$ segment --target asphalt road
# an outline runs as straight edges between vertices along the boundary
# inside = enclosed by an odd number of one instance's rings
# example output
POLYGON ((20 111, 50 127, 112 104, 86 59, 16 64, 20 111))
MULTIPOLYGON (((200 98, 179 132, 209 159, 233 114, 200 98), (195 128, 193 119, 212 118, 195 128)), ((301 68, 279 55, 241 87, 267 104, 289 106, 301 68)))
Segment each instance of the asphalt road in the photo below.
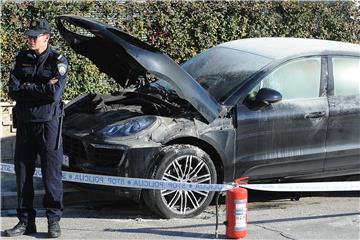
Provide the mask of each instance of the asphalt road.
MULTIPOLYGON (((286 199, 284 195, 278 196, 266 194, 256 194, 250 194, 248 232, 247 239, 360 239, 360 200, 359 193, 350 193, 320 194, 304 197, 297 201, 286 199)), ((146 209, 129 201, 120 200, 114 201, 104 200, 100 202, 95 201, 99 195, 94 195, 93 201, 85 203, 69 206, 65 210, 61 224, 63 233, 61 239, 174 239, 215 239, 215 206, 210 206, 203 214, 191 219, 161 219, 146 209)), ((22 236, 15 239, 46 238, 47 225, 44 210, 39 209, 37 221, 38 233, 31 236, 22 236)), ((3 230, 11 227, 17 223, 17 219, 15 215, 15 210, 3 210, 1 214, 1 228, 3 236, 3 230)), ((221 205, 219 214, 220 224, 225 220, 225 205, 221 205)), ((226 239, 224 225, 219 226, 219 239, 226 239)))

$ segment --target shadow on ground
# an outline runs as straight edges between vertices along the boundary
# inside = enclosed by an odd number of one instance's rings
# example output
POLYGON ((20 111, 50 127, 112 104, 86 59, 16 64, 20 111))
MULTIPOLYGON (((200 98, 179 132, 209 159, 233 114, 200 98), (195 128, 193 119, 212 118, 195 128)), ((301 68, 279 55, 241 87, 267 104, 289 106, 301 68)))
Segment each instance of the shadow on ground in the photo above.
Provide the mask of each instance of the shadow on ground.
MULTIPOLYGON (((65 208, 63 218, 75 218, 79 217, 83 218, 114 219, 159 219, 161 218, 148 209, 144 203, 137 203, 130 200, 117 198, 113 195, 95 192, 82 192, 73 193, 73 194, 64 201, 65 208)), ((328 192, 306 193, 285 193, 265 192, 250 190, 249 193, 249 210, 256 209, 286 208, 290 201, 301 201, 301 198, 314 197, 324 197, 328 198, 335 197, 351 197, 360 198, 360 192, 328 192)), ((198 218, 205 219, 213 217, 215 214, 214 201, 211 207, 207 209, 204 213, 197 217, 198 218)), ((12 216, 16 217, 16 210, 14 209, 1 211, 1 216, 12 216)), ((220 212, 225 213, 225 197, 221 197, 219 202, 222 206, 220 208, 220 212)), ((45 211, 41 207, 37 208, 38 216, 45 216, 45 211)))

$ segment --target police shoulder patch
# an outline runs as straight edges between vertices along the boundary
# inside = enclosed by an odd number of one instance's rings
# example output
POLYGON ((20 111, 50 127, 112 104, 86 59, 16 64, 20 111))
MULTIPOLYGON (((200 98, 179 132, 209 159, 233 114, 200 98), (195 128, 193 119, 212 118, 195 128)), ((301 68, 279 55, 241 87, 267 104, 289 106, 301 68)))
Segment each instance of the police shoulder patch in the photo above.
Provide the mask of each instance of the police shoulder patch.
POLYGON ((67 69, 67 65, 63 63, 59 63, 58 65, 57 63, 58 70, 61 76, 62 76, 66 73, 67 69))

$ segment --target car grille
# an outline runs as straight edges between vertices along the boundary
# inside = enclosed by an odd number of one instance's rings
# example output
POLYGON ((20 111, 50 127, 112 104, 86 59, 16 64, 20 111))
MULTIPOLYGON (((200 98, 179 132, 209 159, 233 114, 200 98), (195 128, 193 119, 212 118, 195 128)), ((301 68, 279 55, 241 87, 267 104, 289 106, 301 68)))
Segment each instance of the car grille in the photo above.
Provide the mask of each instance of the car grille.
POLYGON ((103 148, 97 147, 96 148, 90 145, 88 147, 89 158, 91 158, 93 162, 97 165, 102 166, 110 166, 119 163, 124 153, 124 150, 114 149, 103 148))
POLYGON ((63 136, 63 140, 64 152, 65 154, 75 158, 84 159, 86 159, 86 153, 85 148, 81 140, 67 136, 63 136))
POLYGON ((86 162, 95 164, 95 165, 104 167, 119 164, 124 154, 124 150, 119 149, 105 148, 98 146, 95 147, 90 144, 85 144, 79 139, 67 136, 63 136, 64 144, 64 153, 70 157, 74 162, 72 163, 82 163, 86 162))

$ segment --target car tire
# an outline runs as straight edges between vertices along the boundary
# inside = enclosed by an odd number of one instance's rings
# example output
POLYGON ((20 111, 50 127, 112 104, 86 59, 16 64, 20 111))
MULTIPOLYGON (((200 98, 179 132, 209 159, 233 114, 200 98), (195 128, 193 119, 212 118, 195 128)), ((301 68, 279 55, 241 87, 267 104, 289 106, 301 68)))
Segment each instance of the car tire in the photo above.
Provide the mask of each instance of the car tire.
MULTIPOLYGON (((195 183, 216 183, 217 179, 216 169, 209 155, 199 148, 191 145, 172 145, 163 148, 155 158, 154 165, 151 169, 149 174, 151 179, 179 181, 195 183)), ((143 197, 146 205, 154 212, 164 218, 191 218, 201 213, 210 203, 214 195, 214 192, 178 190, 145 190, 143 197)))

